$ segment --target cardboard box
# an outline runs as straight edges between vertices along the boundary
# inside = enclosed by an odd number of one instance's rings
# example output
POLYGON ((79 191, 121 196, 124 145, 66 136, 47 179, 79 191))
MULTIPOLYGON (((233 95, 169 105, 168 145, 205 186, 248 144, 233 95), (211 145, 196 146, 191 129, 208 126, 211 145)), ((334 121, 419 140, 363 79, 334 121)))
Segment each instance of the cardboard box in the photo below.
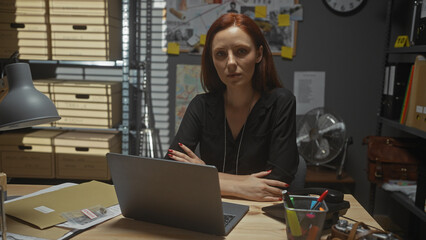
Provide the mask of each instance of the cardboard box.
POLYGON ((58 59, 65 57, 68 59, 73 58, 78 59, 82 57, 81 59, 89 59, 91 58, 99 60, 114 60, 121 59, 122 54, 121 47, 122 49, 121 34, 121 27, 120 22, 116 22, 117 26, 109 24, 96 24, 82 23, 77 21, 73 23, 74 17, 69 17, 68 21, 67 23, 57 24, 51 24, 52 52, 52 59, 58 59), (73 22, 72 24, 68 22, 73 22))
POLYGON ((55 178, 55 170, 53 157, 53 153, 24 152, 16 152, 2 151, 1 158, 1 171, 6 173, 8 177, 25 178, 55 178))
POLYGON ((121 111, 121 106, 117 104, 91 103, 82 103, 64 102, 54 101, 57 108, 59 114, 62 118, 54 123, 56 126, 69 127, 76 126, 74 127, 93 128, 113 128, 117 127, 120 122, 122 118, 121 111))
MULTIPOLYGON (((118 132, 112 133, 90 132, 73 131, 67 132, 62 134, 55 137, 53 141, 55 146, 64 146, 81 147, 85 147, 89 146, 93 148, 113 149, 115 146, 119 146, 121 143, 121 136, 118 132)), ((68 150, 64 153, 70 153, 68 150)))
MULTIPOLYGON (((120 3, 120 1, 114 0, 49 0, 50 6, 53 8, 73 9, 77 9, 81 8, 85 9, 86 8, 105 9, 109 6, 113 6, 114 2, 116 2, 120 3)), ((120 4, 117 4, 114 6, 120 8, 120 4)))
POLYGON ((68 109, 56 109, 58 110, 58 114, 62 117, 79 117, 92 118, 107 119, 111 119, 112 115, 112 111, 106 111, 88 110, 68 109))
MULTIPOLYGON (((77 44, 79 40, 90 40, 105 41, 109 40, 109 37, 106 32, 96 32, 80 31, 77 31, 73 32, 52 32, 51 37, 52 35, 52 40, 74 40, 77 44)), ((79 48, 84 48, 86 47, 80 45, 79 48)))
POLYGON ((43 29, 44 24, 32 24, 21 26, 21 24, 19 28, 11 28, 10 24, 0 24, 0 42, 2 43, 0 47, 0 58, 9 58, 17 49, 21 55, 20 59, 24 59, 22 55, 32 55, 39 56, 35 58, 48 60, 48 34, 46 31, 38 30, 30 30, 31 28, 36 29, 43 29))
POLYGON ((59 114, 63 118, 60 120, 55 122, 56 126, 71 127, 68 125, 77 125, 80 127, 114 128, 120 123, 122 118, 121 99, 121 94, 116 93, 111 96, 104 95, 82 94, 53 94, 52 99, 56 106, 59 114))
POLYGON ((85 94, 104 95, 108 96, 117 93, 121 92, 121 82, 116 82, 94 81, 88 81, 70 80, 56 83, 52 83, 52 92, 55 94, 61 93, 74 94, 85 94))
POLYGON ((0 14, 0 22, 5 23, 46 23, 46 18, 44 14, 39 14, 36 12, 30 15, 31 14, 22 14, 10 13, 6 12, 0 14))
POLYGON ((4 44, 3 48, 24 47, 26 46, 33 47, 47 47, 48 45, 47 40, 45 39, 6 39, 3 41, 2 39, 2 41, 4 44))
POLYGON ((118 18, 101 17, 97 16, 76 16, 72 17, 65 15, 49 15, 49 19, 51 24, 70 24, 71 21, 74 24, 80 24, 101 25, 108 25, 118 27, 122 26, 121 25, 121 20, 118 18))
MULTIPOLYGON (((52 40, 52 47, 55 48, 71 48, 84 46, 87 48, 94 49, 101 48, 99 49, 104 49, 109 48, 110 45, 108 41, 103 41, 83 40, 77 40, 79 41, 71 40, 52 40)), ((120 50, 121 48, 122 47, 117 48, 120 50)))
POLYGON ((116 59, 117 55, 112 56, 112 55, 109 49, 99 49, 79 48, 52 48, 52 56, 57 56, 66 55, 79 57, 80 56, 92 57, 90 56, 97 57, 102 57, 106 60, 109 60, 116 59))
POLYGON ((71 154, 75 155, 94 156, 100 156, 105 157, 106 154, 110 152, 120 152, 121 150, 121 145, 117 145, 110 148, 98 148, 86 146, 55 146, 55 153, 58 154, 71 154))
POLYGON ((0 9, 8 9, 27 8, 45 8, 45 0, 1 0, 0 3, 0 9))
POLYGON ((43 93, 51 99, 50 93, 49 82, 43 81, 33 81, 34 87, 39 91, 43 93))
POLYGON ((121 137, 119 133, 84 132, 75 131, 71 132, 67 132, 54 138, 54 144, 56 151, 55 155, 56 163, 56 174, 57 178, 74 179, 85 179, 108 180, 110 179, 110 174, 106 158, 106 153, 111 152, 121 152, 121 137))
POLYGON ((19 59, 28 60, 49 60, 49 56, 47 55, 38 55, 24 54, 20 54, 19 59))
MULTIPOLYGON (((52 58, 52 60, 57 60, 82 61, 101 61, 118 60, 116 59, 106 59, 105 56, 81 56, 63 55, 53 55, 52 58)), ((22 59, 24 59, 23 57, 22 59)))
POLYGON ((54 100, 55 105, 57 108, 70 109, 77 109, 96 110, 104 110, 108 111, 114 108, 112 103, 100 103, 80 102, 72 102, 58 101, 54 100))
POLYGON ((92 13, 89 15, 93 15, 94 11, 101 11, 104 16, 120 18, 121 14, 121 1, 115 0, 55 0, 49 0, 50 13, 54 15, 69 15, 73 16, 80 15, 87 16, 88 13, 92 13))
POLYGON ((0 23, 0 31, 2 32, 6 31, 19 32, 46 32, 47 30, 47 25, 45 24, 22 23, 12 23, 8 22, 10 23, 0 23))
POLYGON ((92 60, 99 61, 122 59, 121 42, 121 1, 113 0, 1 0, 0 5, 0 43, 0 58, 9 58, 16 49, 20 52, 19 59, 50 60, 80 60, 85 61, 92 60))
POLYGON ((103 180, 110 180, 111 177, 107 162, 106 157, 100 156, 74 155, 76 154, 56 154, 55 159, 56 157, 56 178, 63 179, 70 179, 103 180))
POLYGON ((8 177, 27 178, 55 178, 55 166, 53 146, 53 138, 62 133, 62 131, 52 130, 32 130, 30 131, 22 131, 8 132, 0 134, 1 170, 6 173, 8 177))
POLYGON ((60 116, 62 117, 60 120, 56 121, 56 126, 65 126, 69 124, 72 125, 80 125, 86 127, 84 128, 98 127, 105 128, 105 129, 117 127, 119 122, 118 121, 114 122, 113 123, 112 118, 94 118, 80 117, 76 117, 60 116))
MULTIPOLYGON (((23 145, 25 146, 29 145, 44 146, 49 146, 49 147, 53 146, 54 138, 64 132, 63 131, 55 130, 32 130, 28 131, 17 131, 5 132, 0 134, 0 146, 10 146, 15 147, 23 145)), ((48 151, 52 151, 50 148, 48 151)))
MULTIPOLYGON (((63 101, 82 102, 103 103, 107 102, 111 102, 113 101, 112 96, 106 95, 85 94, 69 94, 55 93, 52 98, 57 101, 63 101)), ((121 97, 121 93, 115 93, 119 96, 114 96, 117 97, 121 97)))
POLYGON ((94 128, 103 129, 116 127, 120 123, 122 118, 121 99, 121 82, 85 81, 70 81, 57 82, 51 83, 49 89, 51 92, 51 97, 62 119, 54 123, 56 127, 61 127, 94 128))
MULTIPOLYGON (((18 49, 19 53, 29 54, 40 55, 48 55, 48 48, 44 47, 19 47, 18 49)), ((0 54, 3 55, 8 53, 9 51, 10 53, 10 49, 6 49, 0 48, 0 54)), ((16 50, 15 48, 14 50, 16 50)))
POLYGON ((45 0, 1 0, 0 3, 0 12, 6 12, 18 14, 39 14, 43 15, 46 14, 46 4, 45 0))
POLYGON ((117 29, 116 31, 122 30, 117 27, 105 25, 99 25, 79 24, 51 24, 51 29, 53 32, 60 33, 80 33, 78 34, 85 33, 102 33, 104 34, 109 32, 111 28, 117 29))
POLYGON ((106 128, 116 128, 121 121, 121 111, 109 111, 87 110, 67 109, 63 109, 57 108, 58 112, 62 119, 55 122, 56 126, 77 125, 85 126, 89 128, 96 126, 106 128))

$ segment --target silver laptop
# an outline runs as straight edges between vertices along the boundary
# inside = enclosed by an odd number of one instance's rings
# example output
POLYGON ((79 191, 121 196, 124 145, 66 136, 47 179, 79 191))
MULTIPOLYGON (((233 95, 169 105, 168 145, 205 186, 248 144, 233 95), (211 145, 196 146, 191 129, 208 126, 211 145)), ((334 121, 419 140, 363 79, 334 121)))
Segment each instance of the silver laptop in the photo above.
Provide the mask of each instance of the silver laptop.
POLYGON ((248 206, 223 202, 222 203, 217 169, 213 166, 184 163, 171 160, 149 158, 112 153, 108 153, 107 158, 120 207, 123 215, 128 218, 150 222, 217 235, 227 235, 249 210, 248 206))

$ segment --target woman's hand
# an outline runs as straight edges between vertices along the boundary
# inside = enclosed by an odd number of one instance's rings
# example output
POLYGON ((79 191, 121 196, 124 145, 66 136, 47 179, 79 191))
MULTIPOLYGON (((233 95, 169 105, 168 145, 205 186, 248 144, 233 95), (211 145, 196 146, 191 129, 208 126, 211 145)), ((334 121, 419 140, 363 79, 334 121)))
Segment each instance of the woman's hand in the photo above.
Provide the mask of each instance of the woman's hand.
POLYGON ((277 180, 265 179, 264 177, 268 175, 272 171, 263 171, 249 175, 234 175, 222 173, 219 174, 221 191, 223 196, 232 196, 246 199, 250 200, 261 201, 282 201, 282 188, 286 188, 290 186, 288 184, 277 180))
POLYGON ((172 159, 176 160, 176 161, 192 163, 198 164, 205 165, 205 162, 199 158, 198 157, 196 154, 183 144, 181 143, 179 143, 179 145, 185 153, 184 153, 170 149, 168 151, 168 156, 172 159))

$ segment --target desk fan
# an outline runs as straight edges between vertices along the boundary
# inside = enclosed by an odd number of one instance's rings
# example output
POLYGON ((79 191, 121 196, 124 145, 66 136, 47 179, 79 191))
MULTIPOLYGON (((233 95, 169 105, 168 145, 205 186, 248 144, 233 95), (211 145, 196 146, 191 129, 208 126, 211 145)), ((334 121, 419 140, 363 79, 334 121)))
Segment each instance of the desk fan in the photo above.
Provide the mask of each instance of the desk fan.
POLYGON ((346 128, 344 122, 340 117, 324 108, 320 107, 321 108, 315 108, 307 112, 300 120, 297 127, 297 140, 296 138, 299 153, 308 163, 317 166, 323 166, 334 169, 338 169, 335 166, 327 164, 338 157, 343 150, 344 151, 336 177, 341 178, 343 167, 346 156, 347 145, 350 141, 350 138, 346 138, 346 128))

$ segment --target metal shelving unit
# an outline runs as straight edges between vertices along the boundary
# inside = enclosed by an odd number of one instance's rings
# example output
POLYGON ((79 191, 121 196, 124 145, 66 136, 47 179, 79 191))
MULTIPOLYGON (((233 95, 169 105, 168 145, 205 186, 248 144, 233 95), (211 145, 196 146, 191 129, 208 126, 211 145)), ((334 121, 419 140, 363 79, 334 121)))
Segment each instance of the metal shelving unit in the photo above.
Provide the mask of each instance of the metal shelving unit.
POLYGON ((399 192, 393 192, 391 195, 394 199, 404 205, 406 209, 407 209, 419 218, 421 221, 426 222, 426 216, 425 212, 420 209, 409 199, 403 194, 399 192))
POLYGON ((420 137, 426 139, 426 132, 423 131, 415 128, 409 127, 405 125, 401 124, 397 121, 388 119, 380 116, 378 121, 385 125, 389 126, 396 129, 409 133, 415 136, 420 137))
MULTIPOLYGON (((391 39, 395 38, 393 30, 399 35, 403 35, 404 31, 408 31, 406 28, 412 24, 412 16, 407 17, 412 10, 405 1, 403 3, 399 0, 388 0, 387 19, 387 23, 388 27, 387 32, 388 37, 385 44, 388 48, 385 52, 383 70, 384 71, 386 64, 391 63, 413 63, 415 59, 416 55, 426 53, 426 46, 415 46, 399 48, 395 48, 392 46, 391 39), (396 1, 401 6, 405 9, 397 9, 398 14, 394 14, 396 1), (395 24, 394 20, 399 23, 396 30, 394 30, 395 24)), ((418 170, 419 174, 417 184, 416 198, 414 202, 402 193, 396 192, 390 193, 390 196, 394 199, 404 208, 411 213, 409 238, 418 239, 425 237, 422 228, 426 222, 426 214, 424 210, 426 193, 426 159, 422 159, 419 165, 418 170)), ((377 129, 376 134, 381 136, 383 127, 386 126, 399 131, 404 134, 408 134, 419 139, 419 141, 426 141, 426 133, 424 131, 401 124, 397 120, 393 120, 380 116, 381 110, 380 106, 378 110, 377 129)), ((374 211, 375 190, 376 186, 375 184, 371 184, 370 195, 370 203, 372 207, 371 211, 374 211)), ((411 4, 416 4, 418 3, 412 0, 411 4)), ((385 77, 383 74, 383 83, 385 77)))
POLYGON ((30 64, 41 64, 62 65, 70 65, 89 66, 110 67, 122 67, 123 65, 123 60, 107 61, 81 61, 61 60, 28 60, 29 65, 30 64))
POLYGON ((137 129, 140 129, 140 111, 137 115, 137 97, 139 93, 136 89, 137 87, 137 70, 135 54, 131 53, 135 46, 135 27, 136 11, 135 6, 138 0, 122 0, 122 60, 103 61, 77 60, 20 60, 20 62, 26 62, 32 65, 72 66, 93 67, 105 67, 122 69, 122 124, 116 128, 107 129, 64 127, 33 127, 36 129, 63 130, 78 130, 104 132, 122 132, 122 154, 137 154, 138 149, 137 136, 137 129))

